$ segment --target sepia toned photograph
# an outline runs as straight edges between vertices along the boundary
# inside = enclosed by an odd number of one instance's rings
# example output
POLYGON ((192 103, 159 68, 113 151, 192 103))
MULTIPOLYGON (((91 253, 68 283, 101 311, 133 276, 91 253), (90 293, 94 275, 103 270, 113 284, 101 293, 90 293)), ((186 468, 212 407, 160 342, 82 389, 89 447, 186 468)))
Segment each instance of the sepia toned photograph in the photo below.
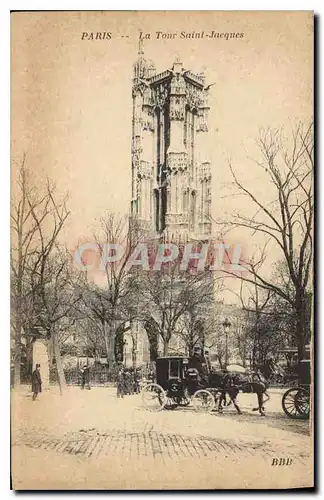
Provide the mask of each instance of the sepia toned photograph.
POLYGON ((11 324, 10 335, 11 399, 11 486, 13 490, 270 490, 314 487, 314 260, 314 16, 312 11, 19 11, 11 13, 11 324))

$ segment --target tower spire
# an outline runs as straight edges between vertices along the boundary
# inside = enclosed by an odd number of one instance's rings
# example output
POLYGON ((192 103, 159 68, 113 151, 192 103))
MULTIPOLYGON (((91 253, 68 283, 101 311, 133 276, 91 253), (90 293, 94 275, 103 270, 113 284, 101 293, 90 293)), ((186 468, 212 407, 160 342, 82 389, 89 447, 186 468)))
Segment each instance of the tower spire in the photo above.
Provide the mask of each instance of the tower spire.
POLYGON ((138 56, 136 61, 133 67, 134 69, 134 77, 137 78, 145 78, 146 76, 147 71, 148 67, 148 63, 145 58, 144 55, 143 39, 139 38, 138 49, 138 56))
POLYGON ((139 40, 138 51, 138 55, 140 56, 144 55, 144 48, 143 39, 140 38, 139 40))

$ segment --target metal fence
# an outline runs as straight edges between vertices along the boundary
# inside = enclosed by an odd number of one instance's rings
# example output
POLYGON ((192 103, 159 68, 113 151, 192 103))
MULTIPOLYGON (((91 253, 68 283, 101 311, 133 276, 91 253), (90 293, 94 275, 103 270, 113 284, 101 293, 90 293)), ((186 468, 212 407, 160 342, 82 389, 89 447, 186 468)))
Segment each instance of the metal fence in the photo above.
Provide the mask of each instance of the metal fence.
MULTIPOLYGON (((107 386, 114 385, 116 381, 116 375, 113 370, 108 368, 109 367, 99 367, 91 368, 89 372, 90 380, 90 384, 93 386, 107 386)), ((64 372, 67 385, 81 385, 82 381, 82 375, 79 369, 77 367, 73 368, 65 369, 64 372)), ((58 382, 56 369, 54 366, 50 371, 50 383, 55 384, 58 382)))
MULTIPOLYGON (((95 386, 109 386, 116 385, 117 379, 117 374, 116 367, 113 366, 109 368, 107 365, 93 365, 90 369, 89 373, 90 381, 90 385, 95 386)), ((64 372, 67 385, 81 385, 82 381, 82 375, 78 367, 74 367, 72 368, 64 369, 64 372)), ((54 365, 50 370, 50 384, 57 384, 58 381, 56 368, 54 365)), ((151 371, 149 367, 143 366, 140 371, 141 378, 148 378, 151 371)))

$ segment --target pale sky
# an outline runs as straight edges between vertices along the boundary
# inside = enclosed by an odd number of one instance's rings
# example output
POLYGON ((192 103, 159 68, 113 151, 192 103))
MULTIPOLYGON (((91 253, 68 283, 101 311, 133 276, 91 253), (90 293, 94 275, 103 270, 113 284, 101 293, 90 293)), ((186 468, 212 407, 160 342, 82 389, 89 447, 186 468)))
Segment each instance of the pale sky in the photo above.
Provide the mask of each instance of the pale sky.
MULTIPOLYGON (((170 68, 178 53, 186 69, 198 72, 205 68, 206 84, 216 82, 211 90, 209 122, 212 170, 212 212, 215 219, 239 205, 240 199, 221 199, 227 190, 223 186, 231 180, 226 159, 231 158, 240 177, 265 200, 271 199, 271 191, 249 159, 257 156, 255 142, 260 127, 286 127, 300 120, 308 122, 312 117, 313 95, 313 20, 311 12, 194 12, 132 13, 128 12, 12 13, 12 158, 17 159, 26 151, 28 164, 41 187, 46 174, 56 181, 59 193, 69 192, 69 207, 71 215, 61 238, 72 249, 79 240, 91 239, 91 229, 98 227, 98 221, 105 211, 128 212, 131 193, 131 104, 132 67, 137 55, 138 37, 141 30, 152 35, 144 42, 145 56, 155 62, 158 72, 170 68), (180 33, 203 32, 238 32, 244 34, 243 38, 231 39, 190 38, 180 39, 180 33), (111 40, 81 40, 83 32, 112 32, 111 40), (178 34, 175 39, 156 40, 156 31, 178 34)), ((241 233, 240 242, 248 251, 251 240, 241 233)))

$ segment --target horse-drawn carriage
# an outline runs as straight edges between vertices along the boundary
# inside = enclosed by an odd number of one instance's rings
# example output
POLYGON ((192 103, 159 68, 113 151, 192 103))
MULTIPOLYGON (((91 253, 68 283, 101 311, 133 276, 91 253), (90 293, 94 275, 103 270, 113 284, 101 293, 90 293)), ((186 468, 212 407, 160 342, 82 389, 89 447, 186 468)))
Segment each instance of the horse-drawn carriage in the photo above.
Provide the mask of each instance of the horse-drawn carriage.
POLYGON ((171 357, 161 357, 156 360, 156 382, 147 384, 142 391, 142 401, 144 406, 148 409, 155 411, 166 409, 174 409, 178 406, 184 407, 192 404, 195 410, 201 412, 211 412, 214 408, 219 390, 206 387, 202 388, 199 382, 196 370, 188 368, 189 359, 182 356, 171 357))
POLYGON ((147 384, 142 391, 142 402, 146 408, 156 411, 163 409, 174 409, 178 406, 187 406, 191 404, 197 412, 211 412, 217 406, 218 411, 222 411, 222 404, 226 402, 226 393, 229 397, 237 412, 242 413, 235 399, 239 392, 256 393, 258 400, 258 407, 253 410, 258 410, 260 414, 264 416, 264 404, 269 398, 266 392, 268 386, 264 377, 261 372, 246 372, 242 366, 243 373, 238 370, 238 366, 229 367, 225 370, 211 371, 199 374, 199 370, 190 366, 188 358, 181 356, 175 357, 161 357, 156 360, 156 382, 147 384))
POLYGON ((292 387, 285 392, 282 398, 282 407, 286 415, 291 418, 298 419, 305 419, 309 418, 310 410, 310 397, 311 375, 309 352, 306 351, 307 356, 298 365, 298 382, 296 387, 292 387))

